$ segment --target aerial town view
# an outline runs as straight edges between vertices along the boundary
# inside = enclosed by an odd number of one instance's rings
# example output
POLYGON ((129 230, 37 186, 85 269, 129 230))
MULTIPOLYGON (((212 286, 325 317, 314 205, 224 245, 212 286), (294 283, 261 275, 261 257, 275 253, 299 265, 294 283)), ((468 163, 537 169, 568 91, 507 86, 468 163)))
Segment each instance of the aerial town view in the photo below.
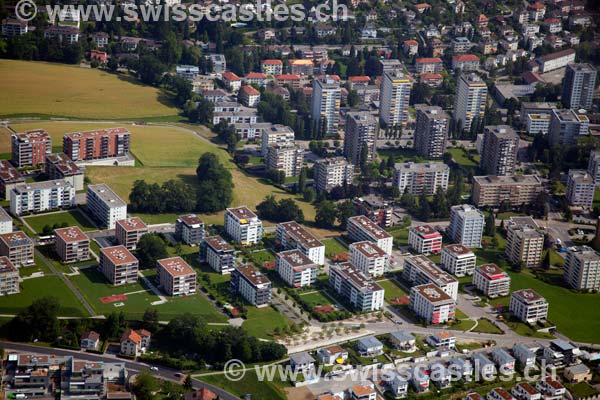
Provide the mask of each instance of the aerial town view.
POLYGON ((600 0, 0 0, 0 400, 180 400, 600 400, 600 28, 600 0))

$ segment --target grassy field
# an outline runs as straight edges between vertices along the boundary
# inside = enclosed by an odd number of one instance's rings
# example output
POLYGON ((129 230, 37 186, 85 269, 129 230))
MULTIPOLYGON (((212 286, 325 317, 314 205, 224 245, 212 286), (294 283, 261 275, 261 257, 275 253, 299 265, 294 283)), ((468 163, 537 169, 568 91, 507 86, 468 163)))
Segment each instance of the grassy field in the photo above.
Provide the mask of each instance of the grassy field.
POLYGON ((58 299, 60 305, 59 316, 64 316, 83 317, 88 315, 83 306, 72 292, 58 276, 47 276, 46 277, 24 280, 21 284, 21 293, 3 297, 0 303, 0 314, 15 314, 27 307, 36 299, 48 296, 54 297, 58 299))
POLYGON ((0 127, 0 154, 10 153, 11 151, 11 133, 8 129, 4 127, 0 127))
POLYGON ((158 89, 140 84, 132 78, 108 73, 94 69, 81 68, 62 64, 8 60, 0 60, 0 85, 3 89, 3 95, 0 99, 0 111, 4 116, 15 115, 34 115, 97 119, 115 119, 176 116, 180 111, 173 106, 168 95, 158 89))
POLYGON ((393 299, 398 298, 402 298, 408 294, 403 290, 395 283, 392 281, 387 279, 378 281, 377 280, 377 284, 381 286, 384 290, 384 298, 386 302, 390 303, 393 299))
POLYGON ((329 305, 332 304, 332 301, 319 291, 315 291, 302 294, 301 293, 300 297, 305 304, 311 309, 317 306, 329 305))
POLYGON ((65 222, 68 226, 79 226, 84 231, 92 231, 98 229, 78 210, 69 210, 67 211, 29 217, 25 217, 26 222, 38 233, 41 233, 45 225, 53 226, 55 224, 60 225, 65 222))
POLYGON ((346 253, 348 252, 348 250, 341 242, 334 238, 329 238, 322 241, 325 247, 325 256, 330 257, 337 254, 346 253))
POLYGON ((251 306, 247 306, 247 319, 242 326, 249 334, 260 338, 271 339, 272 333, 276 327, 283 329, 291 324, 291 321, 283 314, 271 307, 258 308, 251 306))
POLYGON ((472 331, 475 332, 487 333, 496 334, 502 334, 503 332, 502 330, 495 325, 489 320, 484 318, 478 319, 478 323, 477 327, 472 331))
POLYGON ((242 379, 238 381, 231 381, 221 374, 203 376, 198 378, 201 380, 219 387, 223 388, 237 396, 243 397, 247 394, 251 394, 253 399, 285 400, 287 397, 281 389, 272 382, 260 382, 257 377, 255 371, 251 370, 246 372, 246 373, 242 379))

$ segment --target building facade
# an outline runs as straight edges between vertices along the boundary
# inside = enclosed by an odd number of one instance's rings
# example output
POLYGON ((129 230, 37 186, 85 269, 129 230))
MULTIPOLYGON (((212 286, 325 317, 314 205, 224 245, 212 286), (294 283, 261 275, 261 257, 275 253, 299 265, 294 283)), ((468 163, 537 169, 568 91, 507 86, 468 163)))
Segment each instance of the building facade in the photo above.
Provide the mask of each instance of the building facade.
POLYGON ((55 235, 56 239, 55 244, 55 250, 62 262, 67 263, 83 261, 90 259, 90 241, 87 235, 77 226, 73 226, 65 228, 60 228, 55 230, 55 235))
POLYGON ((349 262, 361 272, 365 275, 372 278, 383 275, 388 269, 389 255, 376 245, 369 241, 353 242, 349 247, 349 262))
POLYGON ((223 274, 230 274, 233 270, 235 266, 235 249, 219 235, 207 237, 202 242, 199 254, 199 260, 202 262, 206 262, 217 272, 223 274))
POLYGON ((4 256, 0 256, 0 296, 3 296, 20 293, 19 278, 19 274, 18 270, 12 263, 9 258, 4 256))
POLYGON ((481 247, 481 241, 485 224, 485 218, 482 212, 473 206, 466 204, 451 206, 451 211, 450 224, 448 228, 448 233, 455 243, 470 247, 481 247))
POLYGON ((462 74, 458 81, 457 93, 455 98, 454 109, 454 118, 459 127, 465 130, 470 130, 472 122, 476 118, 482 120, 484 116, 487 102, 487 94, 488 90, 486 84, 477 74, 462 74))
POLYGON ((120 128, 109 128, 98 130, 68 133, 63 136, 63 152, 73 161, 85 161, 123 157, 129 155, 130 145, 130 134, 127 129, 119 127, 120 128))
POLYGON ((75 206, 75 188, 68 182, 64 180, 55 180, 51 181, 44 181, 19 184, 14 186, 10 194, 10 207, 12 215, 20 215, 30 213, 37 213, 54 210, 70 208, 75 206))
POLYGON ((412 286, 410 293, 410 302, 409 307, 418 317, 423 319, 430 324, 443 324, 455 318, 455 310, 456 306, 455 301, 446 293, 434 284, 422 284, 424 285, 412 286))
POLYGON ((597 69, 590 64, 570 64, 566 66, 565 76, 563 82, 562 102, 564 107, 572 109, 590 109, 592 105, 597 75, 597 69))
POLYGON ((414 136, 414 147, 418 154, 428 159, 434 159, 441 158, 445 152, 450 118, 446 112, 439 106, 416 105, 415 107, 417 112, 416 121, 416 126, 414 136))
POLYGON ((439 254, 442 250, 442 236, 439 232, 429 225, 422 225, 409 228, 409 233, 408 242, 411 248, 420 254, 428 255, 431 254, 439 254))
POLYGON ((392 253, 393 237, 388 233, 382 229, 368 218, 364 216, 355 216, 347 219, 347 228, 348 234, 351 240, 356 241, 369 241, 374 243, 389 255, 392 253))
POLYGON ((530 204, 534 202, 542 190, 542 182, 540 177, 536 175, 522 175, 500 176, 488 175, 490 176, 473 176, 473 191, 472 196, 474 204, 479 207, 498 207, 502 204, 505 203, 513 207, 530 204))
POLYGON ((265 307, 270 304, 272 297, 271 289, 272 287, 270 280, 259 271, 249 264, 246 264, 235 267, 231 273, 231 288, 233 293, 239 294, 247 301, 251 304, 257 307, 265 307))
POLYGON ((10 193, 14 187, 18 184, 24 183, 25 181, 20 172, 7 160, 0 160, 0 199, 10 200, 10 193))
POLYGON ((99 261, 100 269, 108 281, 115 286, 136 283, 138 279, 139 263, 136 257, 125 247, 121 245, 116 246, 100 248, 99 261))
POLYGON ((458 295, 458 280, 436 266, 437 265, 423 255, 405 257, 404 268, 402 272, 402 278, 413 286, 428 284, 433 284, 444 292, 453 299, 456 300, 458 295))
POLYGON ((46 155, 51 153, 52 149, 51 137, 45 129, 38 129, 17 133, 11 134, 11 162, 17 167, 36 167, 45 163, 46 155))
POLYGON ((53 153, 46 156, 45 171, 50 180, 58 180, 60 179, 68 181, 74 188, 76 192, 84 189, 84 172, 79 166, 63 153, 53 153))
POLYGON ((336 187, 342 186, 352 183, 354 172, 354 166, 345 159, 341 157, 337 157, 333 158, 328 158, 315 162, 314 171, 314 184, 317 192, 327 192, 336 187))
POLYGON ((576 246, 568 249, 564 265, 564 269, 563 278, 571 288, 579 290, 593 290, 600 291, 600 254, 588 246, 576 246))
POLYGON ((303 166, 304 154, 304 150, 294 145, 281 145, 275 144, 268 147, 266 162, 266 166, 267 170, 272 170, 283 171, 286 177, 299 176, 303 166))
POLYGON ((196 214, 185 214, 187 215, 182 215, 177 218, 175 226, 175 235, 177 239, 188 245, 200 245, 204 238, 204 223, 196 214))
POLYGON ((569 205, 581 207, 585 209, 591 209, 593 205, 595 188, 595 183, 592 175, 588 174, 588 172, 584 170, 577 170, 571 169, 568 174, 567 181, 567 185, 566 198, 569 205))
POLYGON ((95 185, 89 185, 86 194, 88 212, 103 226, 109 229, 114 229, 117 221, 127 218, 127 204, 106 185, 104 184, 99 184, 95 185))
POLYGON ((147 225, 138 217, 132 217, 116 221, 115 228, 115 237, 118 244, 123 245, 129 250, 135 250, 141 237, 149 232, 147 225))
POLYGON ((275 235, 276 241, 284 248, 289 250, 294 249, 298 250, 313 262, 318 265, 323 265, 325 261, 325 248, 324 244, 305 228, 293 220, 288 222, 279 223, 276 228, 275 235))
POLYGON ((329 275, 329 283, 332 288, 354 308, 361 312, 366 312, 377 311, 383 307, 384 297, 384 289, 361 272, 351 264, 347 262, 340 264, 335 264, 330 266, 329 275))
POLYGON ((412 83, 410 77, 402 72, 398 71, 385 71, 383 74, 379 98, 380 100, 380 121, 386 126, 407 125, 409 114, 409 108, 410 94, 412 87, 412 83))
POLYGON ((316 280, 318 269, 317 265, 299 250, 295 249, 276 253, 276 270, 281 278, 291 287, 303 287, 312 285, 316 280))
POLYGON ((534 268, 540 266, 542 258, 542 254, 544 249, 544 234, 539 231, 539 227, 531 217, 511 217, 505 225, 507 234, 507 242, 505 252, 509 261, 515 264, 521 264, 529 268, 534 268))
POLYGON ((312 121, 320 126, 326 134, 337 135, 338 131, 340 115, 339 117, 341 98, 341 90, 339 81, 328 76, 323 78, 313 80, 313 87, 311 109, 312 121))
POLYGON ((361 165, 364 150, 366 158, 366 162, 370 163, 375 160, 375 151, 379 128, 377 119, 369 112, 365 111, 359 112, 349 112, 346 114, 344 143, 344 156, 354 165, 361 165))
POLYGON ((18 268, 25 266, 33 265, 35 263, 34 258, 34 242, 22 231, 17 231, 9 233, 0 234, 0 256, 4 256, 8 258, 13 265, 18 268))
POLYGON ((510 298, 509 309, 513 315, 523 322, 530 324, 534 324, 538 322, 545 321, 547 318, 549 305, 545 299, 532 289, 522 289, 512 293, 510 298))
POLYGON ((496 126, 486 126, 484 130, 484 136, 482 149, 480 166, 487 174, 499 176, 512 175, 515 169, 517 158, 517 153, 519 146, 519 137, 511 127, 507 125, 500 125, 496 126))
POLYGON ((508 295, 510 290, 510 277, 500 268, 495 264, 484 264, 475 268, 472 284, 486 296, 490 298, 494 298, 508 295))
POLYGON ((550 123, 548 131, 548 139, 551 146, 574 144, 577 140, 579 138, 588 134, 590 122, 588 116, 571 109, 553 109, 551 113, 550 123))
POLYGON ((165 259, 157 260, 156 268, 157 274, 157 280, 161 289, 169 296, 181 296, 192 295, 196 293, 197 286, 196 271, 190 266, 180 257, 172 257, 165 259))
POLYGON ((473 275, 476 264, 476 257, 472 250, 461 244, 446 245, 442 250, 441 261, 441 268, 458 277, 473 275))
POLYGON ((433 195, 440 186, 444 191, 447 190, 450 171, 449 166, 441 162, 432 162, 422 163, 406 162, 404 163, 397 163, 394 167, 395 171, 393 184, 400 190, 400 193, 408 192, 415 195, 420 195, 424 193, 428 195, 433 195))
POLYGON ((257 215, 245 206, 241 206, 234 208, 227 208, 225 215, 225 230, 230 237, 237 242, 243 245, 250 245, 255 244, 262 240, 263 230, 262 221, 257 216, 257 215))

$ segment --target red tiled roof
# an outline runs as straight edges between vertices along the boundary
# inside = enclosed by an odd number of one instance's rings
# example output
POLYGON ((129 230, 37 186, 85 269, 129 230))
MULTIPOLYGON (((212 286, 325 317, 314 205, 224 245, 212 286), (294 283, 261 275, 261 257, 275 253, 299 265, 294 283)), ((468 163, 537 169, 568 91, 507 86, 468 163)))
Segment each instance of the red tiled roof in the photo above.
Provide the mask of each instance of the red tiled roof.
POLYGON ((244 77, 247 79, 266 79, 267 77, 265 74, 257 72, 250 72, 244 77))
POLYGON ((283 65, 283 63, 281 60, 275 59, 267 59, 262 61, 262 64, 269 65, 283 65))
POLYGON ((370 77, 366 76, 350 76, 349 78, 348 76, 348 81, 353 82, 368 82, 370 81, 370 77))
POLYGON ((244 85, 241 89, 243 93, 250 96, 251 95, 260 95, 260 92, 253 87, 249 85, 244 85))
POLYGON ((231 81, 238 81, 242 79, 235 74, 236 73, 230 72, 226 72, 222 74, 223 78, 223 79, 231 81))
POLYGON ((442 59, 438 57, 432 57, 428 58, 419 58, 414 61, 418 64, 431 63, 442 63, 442 59))
POLYGON ((299 75, 295 74, 280 74, 282 75, 277 75, 274 77, 278 80, 299 80, 301 79, 299 75))
POLYGON ((464 54, 462 55, 457 55, 453 57, 453 61, 460 62, 474 62, 479 61, 479 57, 473 54, 464 54))

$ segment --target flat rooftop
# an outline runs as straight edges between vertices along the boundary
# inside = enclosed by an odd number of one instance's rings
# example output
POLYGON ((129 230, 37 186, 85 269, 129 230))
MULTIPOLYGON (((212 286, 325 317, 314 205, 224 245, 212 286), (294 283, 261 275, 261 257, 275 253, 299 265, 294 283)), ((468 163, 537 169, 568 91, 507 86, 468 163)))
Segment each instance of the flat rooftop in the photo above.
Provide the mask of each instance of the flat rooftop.
POLYGON ((124 246, 120 245, 117 246, 101 248, 100 251, 103 254, 115 265, 129 264, 131 263, 138 262, 137 258, 124 246))
POLYGON ((46 190, 61 187, 71 188, 72 187, 71 183, 63 179, 56 180, 51 180, 47 181, 24 183, 18 184, 13 188, 17 191, 22 193, 31 191, 40 190, 46 190))
POLYGON ((474 255, 473 251, 467 247, 461 244, 452 244, 444 246, 444 250, 455 255, 465 255, 470 254, 474 255))
POLYGON ((116 221, 117 226, 118 225, 126 231, 134 231, 143 230, 147 229, 147 225, 138 217, 130 217, 132 218, 128 218, 116 221))
POLYGON ((89 239, 87 235, 77 226, 70 226, 72 227, 60 228, 55 230, 56 236, 61 238, 65 243, 75 243, 83 241, 88 241, 89 239))
POLYGON ((222 252, 234 251, 234 248, 225 240, 220 236, 216 235, 217 236, 212 236, 204 238, 204 240, 208 246, 215 250, 215 251, 222 252))
POLYGON ((489 132, 499 139, 512 139, 510 140, 518 139, 518 135, 517 135, 512 127, 507 125, 496 125, 492 126, 485 126, 485 132, 489 132))
POLYGON ((422 255, 418 255, 405 258, 405 263, 409 263, 416 267, 430 279, 438 285, 441 286, 456 282, 458 281, 449 274, 437 267, 435 263, 426 257, 422 255))
POLYGON ((373 291, 384 290, 378 284, 369 278, 348 262, 344 262, 330 267, 338 272, 348 281, 355 287, 361 290, 373 292, 373 291))
POLYGON ((387 253, 375 244, 369 241, 362 241, 360 242, 356 242, 350 245, 350 249, 357 248, 355 249, 364 255, 369 258, 374 257, 386 257, 387 253))
POLYGON ((293 267, 306 267, 304 266, 316 267, 315 263, 302 253, 300 250, 295 249, 293 250, 285 251, 277 253, 276 256, 277 259, 282 259, 284 260, 293 267))
POLYGON ((108 128, 96 130, 84 131, 68 133, 64 134, 64 138, 69 138, 74 140, 92 138, 106 136, 112 136, 125 135, 125 134, 129 135, 130 133, 126 128, 120 127, 115 128, 108 128))
POLYGON ((4 256, 0 256, 0 274, 4 274, 16 272, 18 271, 17 269, 12 263, 9 259, 9 258, 4 256))
POLYGON ((486 176, 474 176, 473 179, 474 181, 483 186, 504 185, 542 185, 541 178, 537 175, 510 175, 502 176, 488 175, 486 176))
POLYGON ((247 207, 245 206, 239 206, 241 207, 231 208, 227 208, 227 212, 230 213, 236 218, 241 221, 241 220, 245 220, 258 219, 257 215, 247 207))
POLYGON ((418 293, 429 301, 433 303, 443 302, 454 303, 454 300, 450 296, 437 286, 431 283, 422 285, 414 286, 410 289, 418 293))
POLYGON ((203 226, 204 224, 202 220, 195 214, 186 214, 188 215, 183 215, 179 216, 178 220, 190 227, 197 227, 201 225, 203 226))
POLYGON ((30 130, 13 134, 12 136, 17 138, 19 141, 26 142, 39 142, 48 140, 49 141, 51 140, 50 136, 47 130, 43 129, 33 129, 35 130, 30 130))
POLYGON ((245 264, 237 267, 236 266, 236 270, 240 273, 249 281, 256 286, 264 284, 270 283, 270 280, 258 270, 250 264, 245 264))
POLYGON ((504 271, 499 267, 496 264, 491 263, 485 264, 476 267, 475 271, 480 273, 489 280, 495 280, 499 279, 508 278, 508 276, 505 271, 504 271))
POLYGON ((19 171, 7 160, 0 160, 0 180, 6 183, 24 182, 24 179, 19 171))
POLYGON ((429 225, 421 225, 419 226, 411 227, 410 230, 422 237, 426 237, 427 238, 437 236, 441 237, 441 234, 431 226, 429 225))
POLYGON ((297 242, 301 242, 305 247, 310 248, 319 247, 323 246, 322 242, 318 240, 315 236, 302 226, 293 220, 288 222, 281 223, 277 226, 285 230, 287 234, 293 236, 297 242))
POLYGON ((521 289, 523 290, 518 290, 513 292, 511 296, 513 296, 519 298, 522 302, 529 303, 533 303, 541 300, 545 300, 542 296, 532 289, 521 289))
POLYGON ((190 275, 194 275, 196 274, 195 270, 180 257, 171 257, 173 258, 162 259, 157 261, 157 264, 169 274, 174 277, 177 277, 190 275))
POLYGON ((54 153, 46 155, 46 163, 52 164, 57 169, 65 176, 71 176, 76 175, 83 174, 83 170, 64 153, 54 153))
POLYGON ((413 172, 417 173, 438 172, 449 171, 449 166, 442 162, 436 162, 418 163, 412 162, 396 163, 394 169, 401 172, 413 172))
POLYGON ((0 234, 0 240, 5 243, 9 247, 13 247, 29 245, 33 246, 34 242, 22 231, 17 231, 10 233, 0 234))
POLYGON ((126 207, 127 204, 106 184, 98 184, 96 185, 88 185, 88 193, 91 192, 95 193, 101 200, 111 208, 116 207, 126 207))
POLYGON ((367 217, 362 215, 360 216, 355 216, 348 219, 348 223, 351 223, 359 227, 366 232, 371 236, 377 239, 384 239, 393 237, 389 233, 380 228, 380 227, 367 217))

